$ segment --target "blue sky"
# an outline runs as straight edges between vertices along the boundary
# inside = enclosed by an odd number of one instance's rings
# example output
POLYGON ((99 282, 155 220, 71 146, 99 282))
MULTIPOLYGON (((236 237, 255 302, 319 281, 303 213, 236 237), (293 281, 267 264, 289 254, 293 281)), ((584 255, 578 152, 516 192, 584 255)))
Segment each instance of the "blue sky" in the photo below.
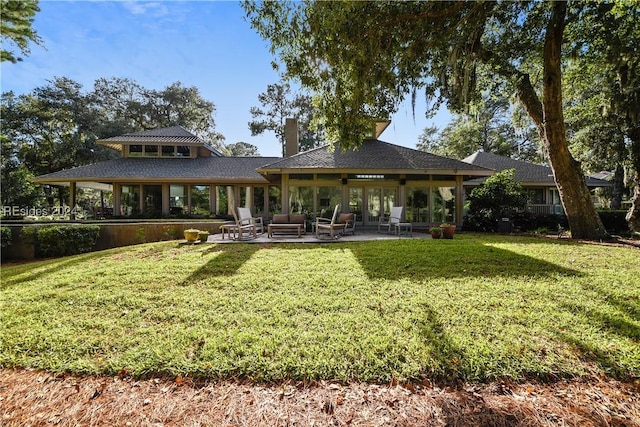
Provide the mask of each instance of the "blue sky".
MULTIPOLYGON (((257 96, 266 90, 267 85, 278 82, 280 78, 270 65, 274 58, 268 51, 268 43, 260 38, 244 19, 244 12, 238 2, 212 1, 58 1, 40 0, 40 11, 35 18, 33 26, 43 40, 43 46, 31 45, 31 55, 18 64, 2 63, 1 76, 2 91, 12 90, 18 94, 27 93, 55 77, 68 77, 82 84, 88 91, 99 77, 127 77, 150 89, 161 89, 176 81, 198 88, 202 96, 216 105, 216 130, 224 135, 226 144, 242 141, 256 145, 263 156, 280 156, 281 150, 273 133, 252 137, 247 124, 251 119, 249 108, 258 105, 257 96)), ((424 104, 418 101, 415 122, 410 105, 406 102, 392 118, 392 124, 379 139, 414 149, 423 128, 431 124, 443 128, 450 118, 445 112, 430 120, 424 119, 424 104)))

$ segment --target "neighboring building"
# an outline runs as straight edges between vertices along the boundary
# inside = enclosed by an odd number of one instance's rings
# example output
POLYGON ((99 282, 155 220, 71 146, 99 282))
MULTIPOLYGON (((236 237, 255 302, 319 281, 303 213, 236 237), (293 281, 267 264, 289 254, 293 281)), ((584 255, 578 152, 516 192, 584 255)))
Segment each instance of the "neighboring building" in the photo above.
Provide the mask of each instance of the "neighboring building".
POLYGON ((342 211, 356 213, 358 225, 376 225, 381 215, 390 211, 391 206, 405 205, 406 220, 418 225, 443 222, 462 223, 464 190, 462 183, 476 177, 485 177, 494 173, 483 167, 384 142, 377 139, 390 122, 377 123, 373 137, 364 141, 360 149, 343 152, 338 148, 334 151, 327 146, 298 154, 297 122, 287 119, 287 157, 226 157, 183 128, 173 127, 125 135, 98 141, 97 143, 122 152, 121 158, 39 176, 35 182, 71 187, 70 205, 74 207, 76 187, 88 187, 112 192, 113 216, 132 217, 138 216, 157 217, 183 214, 209 216, 227 216, 233 206, 250 207, 254 215, 269 217, 275 213, 304 212, 312 218, 340 203, 342 211))
MULTIPOLYGON (((497 172, 509 169, 515 169, 515 180, 521 184, 528 194, 528 210, 537 214, 563 214, 563 209, 558 191, 551 168, 490 153, 478 151, 461 161, 474 165, 490 169, 497 172)), ((585 175, 586 184, 592 191, 598 187, 609 187, 613 184, 608 181, 585 175)), ((474 187, 482 184, 487 178, 475 178, 464 183, 465 187, 474 187)))

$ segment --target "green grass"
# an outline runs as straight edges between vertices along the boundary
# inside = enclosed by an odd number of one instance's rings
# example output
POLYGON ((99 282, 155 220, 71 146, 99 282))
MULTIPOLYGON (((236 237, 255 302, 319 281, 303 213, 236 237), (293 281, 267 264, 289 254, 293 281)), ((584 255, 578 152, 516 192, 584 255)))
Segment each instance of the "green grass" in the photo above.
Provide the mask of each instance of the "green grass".
POLYGON ((543 239, 458 234, 455 240, 417 240, 324 244, 243 244, 179 246, 174 242, 148 244, 59 259, 3 267, 0 322, 0 365, 7 367, 35 367, 57 372, 106 373, 126 372, 134 376, 187 374, 197 378, 275 381, 290 379, 386 382, 390 380, 436 379, 482 381, 502 378, 547 380, 596 372, 620 378, 640 377, 640 251, 626 248, 571 244, 543 239))

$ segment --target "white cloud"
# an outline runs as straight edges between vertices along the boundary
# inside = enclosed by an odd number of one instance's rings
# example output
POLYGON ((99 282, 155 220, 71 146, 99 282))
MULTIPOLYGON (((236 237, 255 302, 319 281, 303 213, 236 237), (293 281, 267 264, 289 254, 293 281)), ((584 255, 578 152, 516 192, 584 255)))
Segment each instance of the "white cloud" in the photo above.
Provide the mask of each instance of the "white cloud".
POLYGON ((135 15, 139 15, 144 14, 151 13, 156 16, 163 16, 168 14, 168 10, 166 6, 159 2, 153 2, 131 1, 126 1, 122 4, 129 12, 135 15))

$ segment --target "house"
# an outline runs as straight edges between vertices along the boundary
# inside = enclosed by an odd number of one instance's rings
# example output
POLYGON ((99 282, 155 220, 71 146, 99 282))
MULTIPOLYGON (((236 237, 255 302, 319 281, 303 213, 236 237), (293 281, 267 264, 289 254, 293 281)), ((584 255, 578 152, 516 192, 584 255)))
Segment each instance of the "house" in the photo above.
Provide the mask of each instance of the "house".
MULTIPOLYGON (((515 180, 521 184, 528 194, 528 210, 536 214, 563 214, 563 208, 561 204, 559 193, 554 179, 553 172, 550 167, 531 163, 481 151, 477 151, 461 161, 474 165, 490 169, 497 172, 509 169, 515 169, 515 180)), ((585 175, 587 186, 592 190, 598 187, 608 187, 612 185, 609 181, 585 175)), ((464 183, 465 187, 474 187, 483 184, 487 177, 470 179, 464 183)))
POLYGON ((464 192, 463 183, 473 178, 490 176, 493 172, 484 167, 384 142, 377 139, 390 122, 377 122, 375 130, 359 149, 344 151, 326 146, 298 154, 297 120, 288 118, 285 132, 287 157, 226 157, 185 129, 178 126, 124 135, 97 141, 102 145, 121 152, 121 158, 39 176, 35 181, 44 184, 69 186, 71 195, 70 206, 75 206, 76 188, 89 187, 111 192, 113 215, 120 217, 159 217, 183 214, 209 216, 227 216, 233 206, 250 207, 254 215, 268 217, 276 213, 304 212, 311 218, 326 214, 339 202, 342 211, 355 213, 358 225, 377 225, 381 216, 397 205, 404 205, 406 220, 418 225, 445 222, 461 224, 464 192))

